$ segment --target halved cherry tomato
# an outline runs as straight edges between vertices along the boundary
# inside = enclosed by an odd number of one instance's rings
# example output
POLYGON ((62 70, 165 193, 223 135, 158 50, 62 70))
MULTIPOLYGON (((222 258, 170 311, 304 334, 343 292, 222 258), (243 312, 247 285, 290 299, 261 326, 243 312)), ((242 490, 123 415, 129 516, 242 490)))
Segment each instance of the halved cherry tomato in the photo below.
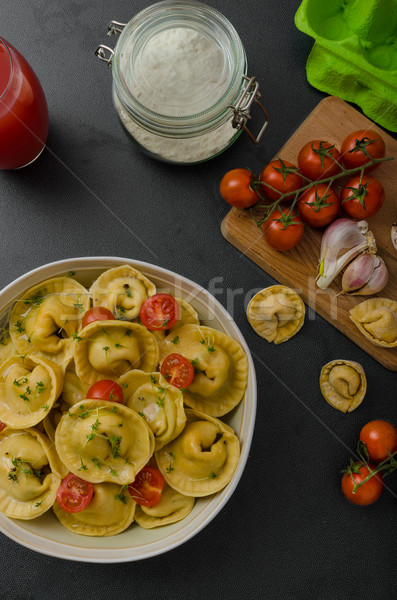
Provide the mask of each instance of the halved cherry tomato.
POLYGON ((120 385, 113 381, 104 379, 105 380, 100 380, 93 384, 89 389, 86 395, 86 399, 97 399, 122 403, 124 402, 123 391, 120 385))
POLYGON ((59 505, 65 512, 76 513, 85 509, 91 501, 93 494, 93 485, 89 482, 83 480, 71 473, 69 473, 62 481, 57 491, 56 496, 59 505))
MULTIPOLYGON (((359 462, 355 463, 355 464, 359 472, 350 474, 346 473, 342 478, 341 485, 342 491, 346 498, 353 503, 359 505, 369 505, 378 500, 382 493, 384 487, 382 475, 379 473, 373 476, 353 493, 354 485, 360 483, 369 475, 370 471, 366 466, 359 462)), ((375 469, 374 465, 369 464, 370 468, 375 469)))
POLYGON ((252 206, 259 200, 259 196, 251 186, 252 182, 252 174, 249 169, 241 168, 237 168, 226 173, 223 177, 220 183, 220 192, 223 199, 229 204, 237 208, 244 209, 252 206))
POLYGON ((86 327, 90 323, 95 321, 110 320, 114 320, 115 318, 110 310, 101 306, 97 306, 99 307, 94 307, 90 309, 84 314, 82 322, 82 328, 86 327))
POLYGON ((6 424, 4 422, 0 421, 0 433, 6 426, 6 424))
MULTIPOLYGON (((349 169, 363 166, 373 159, 383 158, 385 155, 385 144, 381 136, 373 131, 363 130, 359 130, 349 134, 344 140, 341 147, 342 160, 345 166, 349 169)), ((378 166, 374 165, 366 169, 367 171, 372 170, 378 166)))
POLYGON ((192 382, 194 378, 194 367, 190 361, 178 353, 174 353, 167 356, 163 362, 161 368, 161 373, 166 379, 168 383, 180 389, 186 389, 192 382))
POLYGON ((326 141, 314 140, 305 144, 301 149, 298 156, 298 166, 302 173, 308 178, 313 181, 330 177, 340 172, 341 168, 340 164, 341 160, 341 155, 335 146, 326 141))
POLYGON ((133 483, 128 486, 128 490, 134 501, 141 505, 149 507, 155 506, 160 501, 165 482, 162 473, 157 468, 149 466, 145 466, 137 475, 133 483))
POLYGON ((384 203, 385 195, 385 191, 381 182, 370 175, 364 174, 363 176, 357 175, 349 179, 342 190, 341 195, 342 206, 348 215, 354 218, 361 219, 366 219, 375 215, 384 203))
POLYGON ((274 210, 266 221, 261 225, 265 235, 265 239, 268 244, 277 250, 284 251, 291 249, 299 243, 304 231, 304 226, 299 216, 294 212, 291 213, 289 209, 280 207, 280 209, 274 210))
POLYGON ((388 450, 392 454, 397 451, 397 429, 389 422, 382 420, 374 420, 365 424, 360 433, 360 440, 365 443, 370 459, 375 462, 381 462, 389 457, 388 450))
POLYGON ((266 195, 271 199, 276 200, 280 198, 281 194, 286 194, 287 196, 282 200, 285 201, 292 200, 295 191, 302 187, 302 178, 297 167, 293 164, 280 158, 268 163, 260 174, 259 178, 263 183, 262 188, 266 195))
POLYGON ((310 188, 302 194, 298 201, 297 206, 300 215, 303 221, 314 227, 323 227, 329 224, 336 218, 340 204, 339 199, 335 191, 326 184, 319 184, 310 188))
POLYGON ((179 318, 180 312, 179 306, 175 298, 169 294, 160 293, 147 298, 143 303, 140 310, 140 318, 143 324, 147 329, 155 331, 164 330, 168 329, 175 325, 179 318))

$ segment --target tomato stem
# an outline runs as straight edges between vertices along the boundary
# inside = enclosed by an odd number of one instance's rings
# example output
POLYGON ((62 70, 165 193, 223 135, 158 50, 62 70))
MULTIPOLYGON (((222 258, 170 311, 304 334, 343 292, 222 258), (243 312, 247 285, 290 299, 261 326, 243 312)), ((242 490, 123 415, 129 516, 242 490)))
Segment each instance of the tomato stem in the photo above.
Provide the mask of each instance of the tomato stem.
POLYGON ((314 181, 302 175, 302 177, 309 182, 294 192, 282 193, 271 185, 258 179, 252 179, 251 185, 253 189, 258 195, 262 201, 266 202, 267 198, 262 195, 262 186, 275 192, 280 196, 272 203, 263 205, 257 204, 255 206, 260 207, 265 206, 266 210, 264 217, 259 220, 254 219, 259 228, 270 216, 286 198, 290 199, 294 193, 294 198, 287 214, 291 214, 294 207, 300 195, 311 187, 323 184, 328 184, 328 190, 334 182, 334 181, 360 172, 362 177, 365 169, 374 165, 387 161, 394 160, 394 157, 382 157, 384 158, 372 159, 364 166, 355 167, 350 169, 345 169, 343 165, 339 164, 341 168, 340 172, 332 176, 314 181))

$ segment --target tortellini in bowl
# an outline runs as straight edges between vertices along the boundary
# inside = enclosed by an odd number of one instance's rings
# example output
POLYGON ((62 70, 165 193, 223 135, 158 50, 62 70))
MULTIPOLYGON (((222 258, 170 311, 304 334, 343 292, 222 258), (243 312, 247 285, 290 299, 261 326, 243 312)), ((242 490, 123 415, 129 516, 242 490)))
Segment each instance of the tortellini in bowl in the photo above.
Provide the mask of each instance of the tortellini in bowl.
POLYGON ((199 285, 159 267, 127 259, 96 257, 59 261, 32 271, 0 292, 0 421, 6 424, 0 432, 0 530, 10 538, 34 550, 62 558, 92 562, 128 562, 157 555, 174 548, 196 535, 221 510, 235 489, 244 470, 253 433, 256 408, 256 382, 252 359, 243 337, 225 309, 199 285), (155 293, 170 293, 178 300, 181 310, 180 321, 166 332, 151 332, 142 325, 138 315, 143 302, 155 293), (160 502, 151 508, 136 504, 127 491, 139 471, 147 464, 159 468, 166 480, 160 502), (60 483, 70 472, 93 485, 93 496, 86 509, 76 513, 65 513, 55 498, 60 483), (162 361, 173 350, 192 362, 196 373, 190 390, 175 388, 161 372, 162 361), (101 379, 110 379, 123 387, 124 404, 87 398, 88 388, 101 379), (88 308, 102 305, 111 311, 115 319, 82 325, 82 318, 88 308))

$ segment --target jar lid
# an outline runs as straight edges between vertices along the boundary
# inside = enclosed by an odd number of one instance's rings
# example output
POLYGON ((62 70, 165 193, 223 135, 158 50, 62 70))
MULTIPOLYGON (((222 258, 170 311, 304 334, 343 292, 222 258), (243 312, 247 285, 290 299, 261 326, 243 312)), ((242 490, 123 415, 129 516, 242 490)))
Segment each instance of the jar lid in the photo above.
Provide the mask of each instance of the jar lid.
POLYGON ((134 17, 124 29, 116 47, 112 67, 116 93, 131 110, 160 123, 189 121, 190 125, 216 117, 232 104, 240 88, 246 67, 246 57, 240 38, 231 23, 215 9, 195 0, 167 0, 151 6, 134 17))

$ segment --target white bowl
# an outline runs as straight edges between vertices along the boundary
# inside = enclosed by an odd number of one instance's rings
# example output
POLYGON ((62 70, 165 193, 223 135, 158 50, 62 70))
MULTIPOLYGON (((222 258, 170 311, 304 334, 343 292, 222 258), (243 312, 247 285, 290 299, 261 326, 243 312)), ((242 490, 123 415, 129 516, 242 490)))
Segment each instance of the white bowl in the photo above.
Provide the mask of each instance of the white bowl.
POLYGON ((170 271, 147 263, 114 257, 91 257, 68 259, 48 264, 31 271, 16 280, 0 292, 0 316, 29 288, 49 278, 66 274, 72 271, 82 284, 88 286, 103 270, 122 264, 128 264, 138 269, 154 282, 159 290, 168 292, 184 298, 194 306, 204 324, 222 330, 239 342, 247 354, 249 365, 248 385, 244 399, 237 408, 223 418, 236 431, 241 444, 241 455, 237 470, 228 486, 213 496, 197 499, 193 511, 183 521, 151 530, 146 530, 134 524, 127 530, 117 536, 94 538, 74 534, 61 525, 51 510, 36 519, 26 521, 9 519, 0 514, 0 531, 13 540, 31 549, 48 555, 71 560, 102 563, 115 563, 139 560, 160 554, 176 547, 190 539, 208 524, 224 506, 235 490, 245 467, 253 433, 256 409, 256 378, 251 354, 241 333, 232 318, 218 301, 203 288, 193 282, 170 271))

